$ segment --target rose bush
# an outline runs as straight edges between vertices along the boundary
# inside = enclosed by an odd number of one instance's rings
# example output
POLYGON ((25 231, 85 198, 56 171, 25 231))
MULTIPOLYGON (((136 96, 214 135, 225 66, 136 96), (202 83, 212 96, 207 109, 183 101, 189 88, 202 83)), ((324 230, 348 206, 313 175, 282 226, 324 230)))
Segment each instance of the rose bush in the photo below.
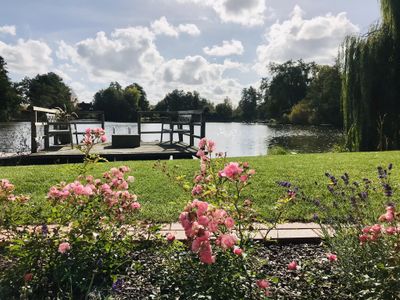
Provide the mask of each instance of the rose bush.
MULTIPOLYGON (((256 173, 247 162, 227 162, 226 158, 223 153, 215 153, 216 145, 212 140, 202 139, 199 143, 198 155, 200 163, 199 171, 194 174, 191 191, 193 200, 187 204, 179 218, 181 224, 185 231, 187 241, 183 244, 177 241, 169 242, 169 248, 165 250, 168 263, 163 271, 161 280, 162 284, 161 290, 168 295, 187 299, 196 298, 229 299, 262 299, 269 296, 269 281, 257 272, 265 262, 258 259, 253 254, 257 251, 257 247, 252 241, 256 234, 261 234, 257 227, 261 227, 262 220, 252 207, 252 201, 243 196, 243 191, 251 185, 251 179, 256 173)), ((175 176, 172 172, 168 171, 166 165, 156 165, 171 178, 175 178, 187 189, 189 184, 180 176, 175 176)), ((264 238, 277 222, 278 219, 269 224, 263 224, 264 238)), ((276 206, 278 212, 287 208, 289 200, 276 206)))
MULTIPOLYGON (((0 273, 0 294, 3 299, 20 298, 34 299, 55 298, 86 298, 90 295, 105 296, 118 276, 130 263, 129 255, 141 239, 148 239, 148 233, 141 228, 140 224, 131 223, 128 228, 125 224, 126 219, 132 220, 132 216, 141 208, 135 194, 130 191, 129 187, 134 178, 128 175, 130 171, 129 167, 121 166, 104 173, 102 178, 80 175, 75 181, 67 183, 62 182, 50 188, 47 197, 52 206, 51 214, 46 223, 40 225, 19 227, 14 229, 3 256, 10 264, 0 273)), ((95 144, 104 141, 104 131, 99 129, 87 129, 84 140, 85 162, 95 163, 100 159, 89 154, 95 144)), ((14 186, 6 180, 2 180, 0 188, 0 201, 24 203, 26 198, 22 196, 17 197, 13 195, 14 186)))

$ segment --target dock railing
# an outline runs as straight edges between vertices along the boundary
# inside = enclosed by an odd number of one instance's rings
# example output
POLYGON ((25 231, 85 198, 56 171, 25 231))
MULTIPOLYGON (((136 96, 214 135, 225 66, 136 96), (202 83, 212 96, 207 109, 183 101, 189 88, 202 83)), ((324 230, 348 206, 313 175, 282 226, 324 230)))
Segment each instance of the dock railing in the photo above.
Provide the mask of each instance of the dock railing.
POLYGON ((37 153, 39 147, 40 141, 44 140, 44 148, 48 149, 50 145, 50 137, 55 137, 55 139, 59 136, 68 135, 71 143, 71 147, 73 147, 73 135, 75 135, 77 144, 79 143, 78 139, 78 135, 85 132, 79 132, 77 126, 80 124, 99 124, 104 130, 105 121, 104 116, 104 112, 100 111, 80 111, 76 113, 79 118, 75 119, 70 118, 62 120, 58 119, 60 113, 60 109, 52 109, 34 106, 31 106, 31 153, 37 153), (37 130, 43 126, 43 135, 37 130), (67 128, 61 129, 57 129, 64 126, 67 128), (74 126, 75 130, 73 132, 71 127, 74 126), (52 130, 51 126, 57 128, 52 130), (82 116, 86 117, 81 119, 82 116))
POLYGON ((194 147, 194 139, 200 139, 206 136, 206 124, 203 113, 203 110, 186 110, 184 111, 138 111, 138 133, 141 137, 142 134, 160 134, 160 144, 163 140, 163 135, 168 133, 170 142, 172 144, 174 134, 178 134, 178 138, 179 142, 183 142, 183 136, 189 136, 189 145, 194 147), (142 124, 160 124, 160 130, 150 130, 146 131, 142 130, 142 124), (200 134, 195 134, 195 128, 200 127, 200 134))

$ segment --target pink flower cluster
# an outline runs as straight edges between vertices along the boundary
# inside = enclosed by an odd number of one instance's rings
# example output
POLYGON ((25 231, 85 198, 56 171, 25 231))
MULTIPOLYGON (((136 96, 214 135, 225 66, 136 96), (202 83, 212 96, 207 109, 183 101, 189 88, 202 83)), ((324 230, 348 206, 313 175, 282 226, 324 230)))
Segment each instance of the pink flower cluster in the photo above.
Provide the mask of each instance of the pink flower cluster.
POLYGON ((396 213, 394 206, 387 206, 385 215, 384 213, 379 218, 379 222, 385 222, 389 224, 389 226, 383 226, 380 224, 375 224, 371 226, 367 226, 362 229, 362 233, 359 237, 360 244, 363 245, 368 242, 372 242, 377 240, 385 234, 390 235, 400 234, 400 227, 396 227, 396 223, 399 218, 399 214, 396 213))
POLYGON ((0 182, 0 199, 4 199, 9 200, 13 197, 13 194, 12 194, 15 188, 16 187, 12 184, 11 184, 9 180, 5 179, 1 179, 0 182))
POLYGON ((105 130, 102 128, 96 128, 90 129, 92 128, 87 128, 85 131, 85 135, 83 141, 82 139, 83 144, 88 145, 86 146, 92 145, 98 142, 106 142, 105 130))
POLYGON ((29 200, 29 197, 24 195, 17 195, 19 196, 14 195, 15 186, 8 180, 6 179, 0 179, 0 201, 4 200, 13 202, 14 201, 18 201, 22 203, 24 203, 29 200))
POLYGON ((247 182, 250 177, 255 174, 255 170, 253 169, 249 169, 249 165, 245 162, 246 163, 241 164, 237 162, 229 162, 231 163, 227 164, 223 170, 219 171, 219 176, 233 181, 234 180, 238 180, 243 183, 247 182))
POLYGON ((66 242, 62 242, 64 243, 60 243, 58 248, 58 252, 62 254, 63 254, 67 252, 71 249, 71 247, 70 243, 66 242))
POLYGON ((225 210, 215 208, 206 202, 195 199, 193 202, 188 204, 185 209, 180 215, 179 220, 185 231, 186 236, 191 242, 191 248, 193 252, 198 253, 201 261, 206 264, 211 264, 215 262, 215 255, 213 255, 211 244, 211 238, 216 237, 215 244, 224 250, 233 249, 238 240, 231 232, 232 229, 235 223, 225 210))
POLYGON ((125 174, 131 171, 127 166, 122 166, 118 168, 113 168, 109 171, 103 174, 103 180, 99 179, 94 179, 92 175, 85 178, 83 183, 78 180, 68 184, 62 183, 58 185, 51 187, 48 193, 48 199, 73 206, 84 206, 95 197, 101 197, 101 202, 109 212, 115 216, 119 221, 123 221, 126 213, 140 209, 140 205, 137 201, 137 196, 128 192, 129 183, 135 179, 131 176, 129 176, 125 179, 125 174))

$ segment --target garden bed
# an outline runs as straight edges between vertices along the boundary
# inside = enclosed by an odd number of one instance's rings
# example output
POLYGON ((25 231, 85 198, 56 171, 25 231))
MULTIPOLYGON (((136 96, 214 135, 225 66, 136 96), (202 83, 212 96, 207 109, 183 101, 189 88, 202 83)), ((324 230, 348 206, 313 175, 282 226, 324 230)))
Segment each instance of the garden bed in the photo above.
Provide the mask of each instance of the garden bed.
MULTIPOLYGON (((346 292, 335 280, 337 274, 335 274, 335 262, 328 262, 325 249, 322 244, 310 243, 306 244, 290 243, 283 244, 273 244, 263 245, 259 249, 257 257, 266 261, 260 271, 260 275, 264 274, 267 278, 271 278, 270 295, 271 299, 352 299, 351 295, 346 292), (288 264, 295 260, 299 265, 299 269, 295 271, 288 270, 288 264)), ((133 267, 128 269, 125 278, 121 280, 111 288, 111 292, 116 299, 174 299, 179 292, 174 291, 174 296, 169 295, 154 281, 155 273, 162 273, 160 257, 149 251, 143 250, 132 254, 133 267)), ((165 272, 165 276, 169 276, 165 272)))

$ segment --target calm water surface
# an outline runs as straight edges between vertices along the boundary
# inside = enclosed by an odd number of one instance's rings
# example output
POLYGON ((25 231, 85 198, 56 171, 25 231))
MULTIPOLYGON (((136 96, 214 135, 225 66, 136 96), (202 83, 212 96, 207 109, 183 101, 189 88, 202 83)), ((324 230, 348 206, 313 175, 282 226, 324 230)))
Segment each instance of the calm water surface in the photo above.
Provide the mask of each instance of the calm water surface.
MULTIPOLYGON (((251 124, 235 123, 207 123, 206 132, 207 137, 217 142, 217 150, 226 152, 229 157, 242 156, 253 156, 264 155, 268 153, 268 149, 272 146, 279 145, 293 152, 325 152, 330 150, 334 144, 338 142, 341 137, 341 133, 337 130, 327 127, 282 125, 251 124)), ((25 152, 30 150, 30 123, 26 122, 17 122, 13 123, 0 123, 0 153, 6 153, 25 152)), ((105 125, 107 136, 111 141, 111 134, 133 134, 137 133, 137 123, 124 123, 106 122, 105 125)), ((160 141, 160 134, 149 134, 141 136, 144 142, 160 141)), ((152 130, 160 130, 160 124, 144 124, 141 131, 152 130)), ((164 140, 168 139, 168 135, 164 135, 164 140)))

